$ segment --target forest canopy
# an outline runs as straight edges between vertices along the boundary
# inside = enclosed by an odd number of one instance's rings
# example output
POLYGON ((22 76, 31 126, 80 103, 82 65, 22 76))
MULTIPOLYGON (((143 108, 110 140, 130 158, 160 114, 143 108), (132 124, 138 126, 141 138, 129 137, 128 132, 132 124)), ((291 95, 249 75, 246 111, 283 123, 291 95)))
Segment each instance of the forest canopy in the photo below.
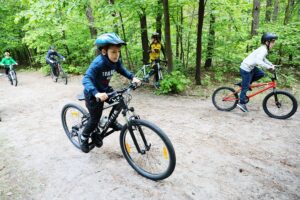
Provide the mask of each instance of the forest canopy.
POLYGON ((55 45, 57 49, 66 59, 64 66, 69 73, 84 73, 95 55, 94 41, 97 35, 107 32, 116 32, 127 42, 127 46, 122 49, 122 59, 126 67, 134 71, 142 65, 145 60, 146 52, 150 41, 150 37, 153 32, 161 33, 161 41, 167 48, 171 65, 169 71, 177 70, 199 83, 208 77, 212 80, 221 81, 224 73, 233 73, 238 75, 238 68, 243 59, 253 50, 260 46, 260 38, 263 32, 272 32, 277 34, 279 38, 268 58, 273 64, 280 64, 289 71, 289 76, 296 76, 300 66, 300 2, 293 0, 266 0, 262 1, 254 0, 216 0, 212 1, 180 0, 102 0, 11 0, 5 1, 1 0, 0 14, 0 52, 3 56, 5 51, 10 51, 12 55, 21 65, 42 68, 46 68, 45 56, 49 46, 55 45), (168 44, 166 39, 170 39, 170 45, 168 50, 168 44), (170 23, 166 24, 166 16, 170 23))

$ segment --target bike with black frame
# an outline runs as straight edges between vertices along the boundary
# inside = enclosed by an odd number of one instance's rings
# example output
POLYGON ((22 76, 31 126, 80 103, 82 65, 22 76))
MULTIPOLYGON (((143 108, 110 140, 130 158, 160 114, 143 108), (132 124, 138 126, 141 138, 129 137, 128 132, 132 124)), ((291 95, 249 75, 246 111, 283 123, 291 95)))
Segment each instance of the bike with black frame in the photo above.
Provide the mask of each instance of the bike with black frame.
POLYGON ((67 73, 65 73, 60 62, 56 60, 54 61, 53 62, 54 66, 54 70, 52 71, 51 69, 51 78, 56 82, 58 82, 60 80, 65 84, 69 83, 68 82, 68 77, 67 73))
MULTIPOLYGON (((124 88, 120 89, 108 94, 110 104, 104 107, 103 110, 113 107, 113 111, 109 117, 102 116, 96 129, 91 135, 89 139, 89 144, 90 150, 95 147, 101 147, 103 144, 103 139, 116 131, 110 127, 116 120, 121 112, 126 121, 120 133, 119 141, 122 152, 127 161, 133 169, 137 171, 141 175, 147 178, 155 181, 164 179, 170 176, 174 171, 176 163, 176 155, 172 143, 165 133, 156 125, 148 121, 140 119, 139 115, 135 114, 135 109, 129 106, 130 101, 132 98, 131 91, 137 88, 136 84, 132 83, 124 88)), ((76 104, 71 103, 64 106, 62 110, 61 117, 64 130, 69 139, 76 148, 80 149, 80 138, 83 130, 89 118, 89 113, 82 107, 76 104)), ((82 95, 77 99, 84 100, 84 96, 82 95)))
POLYGON ((18 82, 16 71, 15 72, 14 65, 16 64, 13 64, 9 65, 1 65, 8 69, 7 78, 8 76, 9 82, 12 84, 10 85, 17 86, 18 82))

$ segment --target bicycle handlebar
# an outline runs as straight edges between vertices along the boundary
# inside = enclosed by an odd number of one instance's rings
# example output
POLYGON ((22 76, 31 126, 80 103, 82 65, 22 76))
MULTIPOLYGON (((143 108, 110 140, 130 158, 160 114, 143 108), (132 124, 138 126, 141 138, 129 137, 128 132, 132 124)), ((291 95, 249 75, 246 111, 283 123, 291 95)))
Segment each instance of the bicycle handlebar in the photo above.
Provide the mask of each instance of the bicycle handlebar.
MULTIPOLYGON (((138 83, 132 83, 127 86, 127 87, 113 91, 114 92, 107 93, 108 99, 106 101, 110 102, 111 101, 115 98, 121 95, 125 92, 132 89, 133 90, 134 90, 139 87, 137 84, 138 83)), ((101 100, 99 99, 95 99, 99 102, 101 100)))

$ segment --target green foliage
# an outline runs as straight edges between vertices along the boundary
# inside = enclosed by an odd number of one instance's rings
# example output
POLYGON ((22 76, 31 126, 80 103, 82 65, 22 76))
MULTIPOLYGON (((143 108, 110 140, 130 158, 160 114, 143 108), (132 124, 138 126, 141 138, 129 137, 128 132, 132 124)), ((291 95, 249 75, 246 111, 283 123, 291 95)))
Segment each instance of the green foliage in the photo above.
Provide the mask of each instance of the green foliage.
MULTIPOLYGON (((63 64, 64 69, 69 73, 82 74, 86 69, 95 56, 94 41, 90 33, 90 26, 96 28, 98 35, 107 32, 117 32, 122 38, 126 39, 128 51, 128 57, 123 46, 122 55, 123 62, 126 67, 130 64, 131 70, 136 71, 141 65, 142 54, 140 20, 140 15, 143 9, 147 17, 148 40, 151 33, 156 31, 156 18, 158 13, 162 11, 162 5, 158 1, 142 0, 122 0, 109 3, 111 1, 83 0, 74 1, 66 0, 11 0, 4 2, 0 8, 0 33, 0 54, 9 49, 18 62, 24 59, 30 60, 30 64, 35 67, 41 67, 41 71, 45 74, 49 73, 49 66, 45 64, 45 55, 50 45, 56 45, 58 52, 67 59, 63 64), (90 5, 93 11, 94 22, 89 22, 86 13, 86 5, 90 5)), ((202 67, 207 56, 208 38, 212 38, 209 32, 211 12, 214 16, 216 21, 213 25, 215 33, 214 49, 212 59, 212 67, 207 71, 201 69, 202 85, 210 85, 214 82, 227 81, 225 77, 239 78, 238 70, 241 62, 252 51, 260 46, 260 36, 264 31, 274 32, 280 37, 275 46, 267 57, 272 63, 281 64, 287 67, 289 72, 282 73, 280 78, 285 86, 290 86, 297 77, 295 73, 299 72, 300 64, 300 32, 299 11, 300 3, 295 3, 290 15, 289 23, 284 25, 285 12, 287 1, 281 0, 277 19, 270 22, 265 22, 266 1, 261 1, 260 12, 259 32, 257 36, 250 36, 252 17, 253 1, 221 0, 206 1, 202 40, 202 67)), ((171 36, 174 59, 173 69, 194 78, 195 68, 197 36, 196 29, 198 22, 197 18, 198 0, 169 0, 169 10, 171 19, 171 36), (180 35, 178 28, 183 29, 180 35), (182 38, 181 44, 177 39, 182 38)), ((170 78, 161 89, 167 93, 180 92, 183 85, 188 85, 180 82, 180 75, 176 75, 179 81, 173 83, 170 78)), ((164 45, 164 22, 162 17, 162 42, 164 45)))
POLYGON ((157 94, 161 94, 178 93, 183 92, 191 81, 182 73, 179 71, 173 71, 173 72, 165 76, 163 80, 161 81, 159 90, 157 90, 157 94))
POLYGON ((50 66, 48 65, 43 65, 40 69, 39 71, 43 74, 45 75, 49 75, 51 71, 50 68, 50 66))
POLYGON ((76 67, 72 65, 68 65, 70 66, 64 66, 65 71, 70 74, 82 74, 86 71, 87 67, 76 67))
POLYGON ((205 73, 204 78, 202 81, 202 85, 205 86, 211 86, 212 85, 212 81, 210 75, 206 74, 205 73))

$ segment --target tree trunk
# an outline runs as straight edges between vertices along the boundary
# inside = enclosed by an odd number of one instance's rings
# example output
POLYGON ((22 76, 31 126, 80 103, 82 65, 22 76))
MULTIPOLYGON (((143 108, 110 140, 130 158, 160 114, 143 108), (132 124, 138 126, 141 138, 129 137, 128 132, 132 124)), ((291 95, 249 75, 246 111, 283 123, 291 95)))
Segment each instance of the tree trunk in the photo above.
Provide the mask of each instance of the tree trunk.
POLYGON ((273 13, 272 20, 273 22, 277 21, 278 14, 279 8, 279 0, 275 0, 273 13))
POLYGON ((94 20, 93 11, 88 1, 87 4, 85 8, 86 12, 86 16, 88 20, 89 24, 90 34, 92 39, 97 37, 97 29, 95 29, 94 24, 94 20))
POLYGON ((163 2, 164 12, 165 30, 166 49, 166 55, 168 62, 168 70, 170 73, 173 69, 172 49, 171 44, 171 37, 170 24, 169 9, 168 0, 162 0, 163 2))
POLYGON ((253 17, 252 22, 251 32, 251 36, 256 35, 257 35, 257 30, 259 27, 259 21, 260 5, 260 1, 258 0, 253 0, 253 4, 252 17, 253 17))
POLYGON ((286 8, 284 21, 284 25, 287 25, 289 21, 289 19, 291 15, 293 9, 294 1, 295 0, 288 0, 288 3, 286 8))
MULTIPOLYGON (((130 70, 132 69, 131 60, 129 56, 129 53, 127 45, 125 45, 125 49, 127 61, 127 65, 130 70)), ((123 36, 124 41, 127 42, 125 30, 123 20, 121 13, 119 13, 121 24, 123 36)))
POLYGON ((192 15, 192 19, 191 19, 189 27, 189 31, 187 35, 187 50, 185 67, 186 68, 188 67, 189 61, 190 45, 190 37, 191 31, 190 31, 192 27, 194 19, 194 17, 195 7, 193 7, 192 15))
POLYGON ((156 31, 159 35, 159 39, 161 42, 162 35, 161 35, 162 33, 162 29, 161 31, 162 27, 162 11, 161 6, 162 8, 161 2, 162 1, 158 0, 158 11, 156 17, 156 31))
POLYGON ((207 48, 207 57, 205 63, 205 68, 207 71, 210 67, 211 68, 212 63, 212 59, 214 50, 215 38, 215 31, 214 27, 215 21, 215 17, 212 11, 214 10, 212 10, 210 14, 210 21, 209 32, 207 48))
POLYGON ((181 12, 180 15, 180 59, 182 62, 183 64, 184 62, 184 57, 183 42, 183 31, 182 33, 183 27, 183 7, 182 5, 180 12, 181 12))
POLYGON ((176 30, 176 45, 175 52, 175 56, 178 60, 179 56, 179 48, 180 38, 179 34, 180 30, 179 32, 180 28, 180 24, 179 23, 178 24, 180 15, 179 13, 178 6, 176 12, 177 17, 176 30))
MULTIPOLYGON (((114 32, 117 34, 119 34, 118 25, 116 21, 118 21, 116 19, 117 15, 116 11, 113 11, 112 14, 111 14, 114 20, 113 19, 114 32)), ((108 0, 109 4, 112 4, 112 6, 115 2, 115 0, 108 0)))
POLYGON ((200 69, 201 65, 202 47, 202 34, 203 24, 204 18, 205 4, 204 0, 199 0, 198 17, 197 35, 197 44, 196 61, 196 67, 195 65, 196 71, 195 75, 196 85, 201 85, 201 73, 200 69))
POLYGON ((270 22, 271 20, 271 12, 272 4, 272 0, 267 0, 266 7, 265 20, 266 22, 270 22))
POLYGON ((141 8, 141 13, 139 14, 140 22, 141 32, 141 36, 143 52, 143 63, 146 64, 149 62, 149 58, 148 49, 149 49, 148 45, 148 41, 147 26, 147 22, 146 17, 145 8, 141 8))

